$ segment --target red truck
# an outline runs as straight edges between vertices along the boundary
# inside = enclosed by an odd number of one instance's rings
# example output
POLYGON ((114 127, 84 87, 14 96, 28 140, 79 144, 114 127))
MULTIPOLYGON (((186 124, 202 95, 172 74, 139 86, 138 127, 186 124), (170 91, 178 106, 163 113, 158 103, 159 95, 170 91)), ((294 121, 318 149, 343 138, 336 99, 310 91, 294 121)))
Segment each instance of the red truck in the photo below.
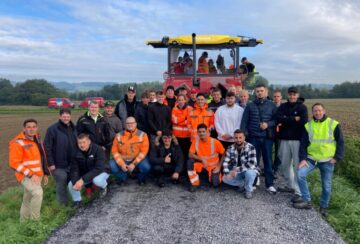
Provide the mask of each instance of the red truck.
POLYGON ((87 97, 79 104, 79 108, 87 108, 89 105, 90 101, 95 101, 100 105, 98 106, 103 107, 105 106, 105 102, 103 97, 87 97))
POLYGON ((75 104, 68 98, 49 98, 48 101, 48 108, 52 108, 56 109, 63 108, 75 108, 75 104))

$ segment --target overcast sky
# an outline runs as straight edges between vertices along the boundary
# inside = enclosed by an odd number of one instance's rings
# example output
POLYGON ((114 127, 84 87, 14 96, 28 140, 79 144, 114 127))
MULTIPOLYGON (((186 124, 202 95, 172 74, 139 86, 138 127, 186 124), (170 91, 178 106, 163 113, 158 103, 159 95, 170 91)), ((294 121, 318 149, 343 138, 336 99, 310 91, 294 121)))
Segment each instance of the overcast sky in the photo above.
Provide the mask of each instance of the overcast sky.
POLYGON ((353 81, 360 81, 360 1, 336 0, 294 0, 272 1, 263 0, 165 1, 81 0, 0 0, 0 77, 21 81, 32 78, 44 78, 50 81, 67 81, 71 82, 92 81, 108 81, 117 82, 162 80, 162 75, 166 67, 166 53, 164 49, 155 49, 145 45, 145 40, 157 40, 165 36, 187 35, 194 32, 198 34, 214 34, 243 35, 264 39, 265 43, 254 48, 243 49, 242 54, 255 64, 258 71, 272 83, 282 84, 293 83, 338 83, 346 80, 353 81))

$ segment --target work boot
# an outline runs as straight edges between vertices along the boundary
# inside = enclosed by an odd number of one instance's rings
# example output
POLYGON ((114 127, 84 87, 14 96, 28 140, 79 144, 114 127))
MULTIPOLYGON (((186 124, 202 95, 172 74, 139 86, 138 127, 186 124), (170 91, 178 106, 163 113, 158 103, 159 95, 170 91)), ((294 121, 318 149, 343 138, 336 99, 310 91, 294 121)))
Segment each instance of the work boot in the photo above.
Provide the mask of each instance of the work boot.
POLYGON ((251 199, 252 197, 252 192, 250 192, 246 191, 245 194, 245 198, 247 199, 251 199))
POLYGON ((320 212, 321 214, 325 219, 328 215, 327 208, 324 208, 320 207, 320 212))
POLYGON ((189 191, 193 193, 196 192, 199 187, 200 186, 197 186, 191 185, 189 189, 189 191))
POLYGON ((72 205, 72 208, 77 209, 78 209, 82 206, 82 202, 80 201, 74 201, 72 205))
POLYGON ((294 203, 302 202, 303 200, 301 196, 296 194, 295 193, 294 197, 291 198, 291 202, 294 203))
POLYGON ((108 188, 106 187, 102 189, 101 190, 99 194, 99 197, 100 199, 105 197, 106 196, 108 192, 108 188))
POLYGON ((282 188, 281 186, 277 188, 277 191, 282 192, 290 193, 294 193, 294 190, 291 188, 287 186, 283 186, 282 188))
POLYGON ((303 199, 303 201, 295 203, 293 203, 293 207, 299 209, 311 209, 312 207, 311 202, 309 201, 304 201, 303 199))

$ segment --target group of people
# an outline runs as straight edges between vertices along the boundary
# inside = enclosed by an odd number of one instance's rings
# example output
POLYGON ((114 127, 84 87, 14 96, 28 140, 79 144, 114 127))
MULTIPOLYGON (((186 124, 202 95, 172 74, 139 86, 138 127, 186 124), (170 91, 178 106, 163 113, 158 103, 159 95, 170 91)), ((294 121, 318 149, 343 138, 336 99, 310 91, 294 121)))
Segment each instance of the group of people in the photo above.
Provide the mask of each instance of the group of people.
POLYGON ((311 209, 311 199, 306 179, 308 174, 316 168, 320 168, 322 184, 321 211, 324 215, 329 204, 331 189, 331 179, 335 164, 344 157, 344 141, 339 123, 325 114, 325 106, 316 102, 312 107, 312 118, 308 120, 307 109, 296 87, 288 88, 288 101, 281 104, 281 92, 275 91, 273 95, 273 101, 269 99, 267 86, 260 84, 255 87, 255 99, 249 103, 249 95, 246 90, 239 90, 230 86, 224 100, 219 89, 215 87, 211 89, 209 101, 207 95, 195 89, 190 90, 190 95, 185 88, 179 88, 176 97, 174 86, 168 86, 165 91, 155 91, 144 92, 141 96, 141 102, 137 101, 135 87, 129 87, 123 100, 116 104, 110 101, 106 102, 103 115, 99 111, 99 104, 95 101, 90 101, 88 111, 78 119, 76 126, 71 119, 71 110, 64 108, 60 110, 59 120, 48 128, 43 143, 38 134, 38 122, 34 119, 24 120, 22 131, 10 141, 9 164, 24 189, 24 194, 20 214, 20 220, 39 219, 43 193, 41 181, 47 184, 49 174, 55 178, 57 199, 61 204, 68 205, 68 191, 75 207, 81 204, 81 192, 85 187, 85 194, 88 198, 95 192, 99 192, 99 197, 104 197, 108 190, 109 176, 112 175, 118 185, 123 186, 129 176, 136 177, 140 186, 145 184, 149 174, 153 176, 157 185, 163 187, 170 182, 175 184, 188 182, 191 193, 198 190, 202 179, 207 181, 216 188, 222 183, 239 188, 247 199, 253 198, 253 191, 261 173, 260 164, 262 160, 266 191, 274 195, 277 191, 290 192, 294 194, 291 200, 295 208, 311 209), (285 179, 285 185, 274 186, 274 176, 278 175, 280 167, 285 179), (274 143, 276 151, 274 161, 272 152, 274 143))
MULTIPOLYGON (((227 68, 226 68, 223 55, 219 54, 216 61, 216 66, 213 59, 208 59, 208 52, 204 51, 199 58, 197 68, 197 73, 204 74, 219 74, 234 73, 235 66, 232 64, 227 68)), ((179 56, 177 62, 172 63, 171 68, 171 73, 178 74, 194 75, 193 65, 193 61, 190 56, 186 51, 184 56, 179 56)), ((239 67, 239 74, 243 74, 245 75, 256 71, 254 64, 248 61, 246 57, 241 58, 241 64, 239 67)))

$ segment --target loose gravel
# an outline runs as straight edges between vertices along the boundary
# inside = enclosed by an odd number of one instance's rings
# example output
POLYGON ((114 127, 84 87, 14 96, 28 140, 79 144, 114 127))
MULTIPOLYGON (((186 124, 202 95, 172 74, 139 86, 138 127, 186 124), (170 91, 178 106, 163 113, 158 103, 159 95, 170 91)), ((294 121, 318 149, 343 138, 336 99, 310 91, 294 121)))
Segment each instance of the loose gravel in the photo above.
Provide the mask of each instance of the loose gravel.
POLYGON ((168 184, 162 189, 150 182, 144 186, 138 186, 135 180, 131 180, 126 186, 112 186, 108 195, 103 199, 96 199, 89 205, 78 210, 77 214, 73 217, 63 226, 54 232, 45 243, 197 243, 335 243, 345 243, 327 223, 316 210, 300 210, 292 208, 290 203, 291 193, 279 193, 271 196, 263 187, 257 189, 250 200, 244 198, 243 194, 233 188, 223 186, 217 189, 206 186, 202 186, 196 193, 190 193, 185 186, 168 184))

